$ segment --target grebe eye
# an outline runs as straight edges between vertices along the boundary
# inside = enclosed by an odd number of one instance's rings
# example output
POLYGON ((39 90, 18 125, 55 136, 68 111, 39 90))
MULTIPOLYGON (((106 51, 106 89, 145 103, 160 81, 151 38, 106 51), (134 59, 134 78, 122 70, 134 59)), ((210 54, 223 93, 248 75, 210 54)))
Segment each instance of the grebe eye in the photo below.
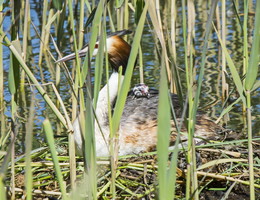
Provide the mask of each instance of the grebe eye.
POLYGON ((98 44, 95 44, 95 49, 98 49, 98 44))

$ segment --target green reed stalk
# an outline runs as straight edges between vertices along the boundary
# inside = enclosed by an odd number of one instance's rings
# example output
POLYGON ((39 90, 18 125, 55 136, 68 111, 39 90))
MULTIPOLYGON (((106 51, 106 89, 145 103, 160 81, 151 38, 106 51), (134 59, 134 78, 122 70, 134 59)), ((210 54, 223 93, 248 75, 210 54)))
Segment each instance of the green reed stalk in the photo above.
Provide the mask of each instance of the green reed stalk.
POLYGON ((48 48, 49 44, 50 34, 51 25, 53 22, 54 21, 55 21, 57 14, 58 13, 54 14, 54 9, 52 8, 49 10, 47 22, 44 28, 45 32, 44 34, 46 35, 43 36, 44 38, 43 42, 42 40, 43 46, 43 53, 46 54, 46 50, 50 48, 48 48))
MULTIPOLYGON (((165 39, 163 34, 162 33, 163 29, 162 28, 162 22, 159 10, 160 10, 160 4, 158 0, 154 2, 153 3, 153 4, 150 8, 155 6, 156 7, 156 11, 155 12, 151 12, 149 11, 152 22, 157 24, 157 26, 154 26, 156 32, 159 40, 162 46, 163 50, 165 49, 165 50, 167 49, 165 39)), ((173 90, 173 86, 174 84, 172 78, 172 73, 170 67, 168 55, 167 51, 165 51, 163 55, 164 55, 163 59, 165 59, 165 66, 166 66, 168 82, 169 82, 171 91, 173 90)))
MULTIPOLYGON (((82 76, 84 80, 87 74, 87 69, 90 69, 90 62, 94 49, 98 34, 99 30, 101 30, 99 50, 96 58, 95 69, 95 73, 94 96, 93 100, 92 95, 88 92, 87 96, 86 105, 86 116, 85 139, 86 137, 85 144, 85 154, 87 169, 88 178, 92 181, 89 185, 89 196, 93 199, 97 199, 97 181, 96 176, 97 172, 96 165, 95 137, 95 133, 94 114, 93 109, 95 109, 99 91, 100 90, 102 73, 104 53, 104 39, 105 41, 104 35, 105 35, 103 27, 105 22, 101 23, 102 19, 102 15, 105 19, 106 13, 105 14, 106 6, 106 1, 102 0, 98 4, 92 24, 93 24, 91 31, 91 36, 89 44, 89 50, 88 54, 85 59, 83 67, 82 76)), ((88 91, 91 89, 91 81, 89 80, 87 85, 88 91)))
MULTIPOLYGON (((79 57, 77 53, 76 52, 78 51, 77 42, 77 37, 76 37, 73 10, 73 5, 72 0, 70 0, 68 1, 69 13, 71 29, 73 37, 73 41, 74 51, 76 54, 76 70, 75 87, 74 89, 76 94, 78 94, 78 86, 82 87, 83 86, 83 82, 81 74, 80 63, 79 57)), ((76 169, 75 150, 75 146, 73 134, 70 134, 69 137, 69 152, 70 162, 71 172, 70 176, 72 187, 73 188, 75 188, 76 174, 76 169)), ((81 130, 84 130, 85 126, 85 121, 83 116, 83 112, 85 108, 84 101, 84 97, 83 90, 79 90, 80 101, 80 116, 81 126, 81 130)), ((75 101, 73 105, 76 106, 75 101)), ((73 109, 77 110, 75 108, 75 107, 73 109)))
MULTIPOLYGON (((64 5, 60 8, 63 10, 56 12, 58 13, 57 16, 57 25, 56 29, 57 27, 55 34, 57 38, 57 45, 60 47, 62 39, 63 39, 64 33, 64 23, 67 13, 67 4, 65 3, 62 4, 64 5)), ((57 3, 55 4, 59 4, 60 1, 59 0, 55 0, 53 1, 57 3)))
POLYGON ((66 193, 66 187, 64 183, 63 178, 59 164, 59 159, 58 161, 57 153, 55 147, 54 136, 50 121, 47 119, 46 118, 43 122, 43 126, 46 136, 47 140, 51 153, 52 158, 54 165, 55 170, 58 181, 62 195, 62 197, 64 200, 68 200, 68 197, 66 193))
MULTIPOLYGON (((101 83, 103 71, 104 59, 104 46, 106 49, 106 42, 105 44, 106 38, 105 30, 106 32, 103 22, 101 28, 100 40, 100 44, 98 49, 98 53, 96 57, 95 68, 95 74, 94 91, 94 99, 93 101, 94 107, 96 110, 97 99, 98 101, 98 95, 101 87, 101 83)), ((104 15, 103 15, 105 18, 105 11, 104 9, 104 15)), ((107 104, 110 105, 110 104, 111 103, 107 104)))
MULTIPOLYGON (((138 23, 143 10, 144 5, 144 1, 142 0, 138 0, 136 1, 135 12, 135 24, 137 25, 138 23)), ((144 71, 143 64, 143 55, 141 45, 139 47, 139 59, 138 59, 140 78, 140 83, 144 83, 144 76, 143 69, 144 71)))
POLYGON ((144 74, 143 69, 144 71, 143 64, 143 56, 141 46, 140 44, 139 49, 139 67, 140 79, 140 83, 144 83, 144 74))
POLYGON ((247 26, 248 22, 248 6, 249 2, 246 0, 244 2, 244 13, 243 30, 243 75, 245 75, 247 71, 249 61, 248 63, 249 56, 248 51, 248 30, 247 26))
MULTIPOLYGON (((4 46, 0 45, 0 122, 1 126, 0 131, 1 131, 0 138, 0 144, 1 148, 3 146, 2 142, 4 137, 5 137, 5 124, 4 105, 4 76, 3 59, 3 47, 4 46)), ((3 31, 2 23, 3 19, 3 14, 2 9, 3 11, 3 6, 0 2, 0 31, 3 31)), ((3 37, 0 37, 0 43, 2 44, 3 41, 3 37)))
POLYGON ((170 189, 168 183, 169 185, 168 178, 168 151, 170 136, 170 132, 171 127, 170 122, 170 107, 168 95, 168 87, 166 71, 166 67, 162 64, 161 68, 160 87, 158 111, 158 126, 157 141, 158 163, 158 167, 159 195, 159 199, 163 199, 167 200, 168 199, 172 199, 173 192, 171 190, 175 188, 170 189))
MULTIPOLYGON (((20 79, 20 68, 19 63, 13 53, 11 53, 10 56, 10 65, 8 81, 10 93, 11 93, 11 117, 13 122, 17 121, 16 120, 16 118, 18 99, 18 95, 20 79)), ((11 16, 13 27, 12 25, 11 32, 11 36, 12 40, 15 40, 15 44, 16 44, 19 51, 21 54, 21 47, 19 42, 17 38, 18 34, 18 30, 20 23, 20 21, 16 21, 18 14, 20 10, 21 2, 19 1, 16 3, 12 2, 11 8, 12 18, 11 16)), ((11 170, 10 168, 11 176, 11 199, 14 200, 15 198, 15 170, 14 166, 15 162, 14 158, 15 156, 15 145, 13 144, 10 149, 11 153, 11 170)), ((11 132, 11 140, 15 141, 16 137, 15 138, 16 132, 16 127, 14 123, 13 126, 15 126, 11 132)))
MULTIPOLYGON (((13 142, 13 146, 12 144, 10 151, 11 149, 11 170, 10 168, 11 176, 11 199, 14 200, 15 198, 15 173, 16 175, 15 170, 15 146, 13 142)), ((14 142, 16 140, 15 133, 13 132, 11 132, 11 138, 14 142)), ((15 117, 13 117, 14 120, 12 121, 15 121, 15 117)))
POLYGON ((176 66, 177 53, 176 52, 176 15, 177 17, 176 10, 176 0, 171 0, 171 26, 170 24, 171 30, 171 46, 170 44, 172 54, 173 60, 176 66))
MULTIPOLYGON (((56 65, 55 68, 56 66, 55 75, 55 87, 56 87, 59 92, 60 90, 60 86, 61 74, 61 70, 60 65, 56 65)), ((56 134, 59 135, 61 134, 61 123, 58 121, 56 124, 56 134)), ((57 108, 60 109, 60 102, 58 98, 57 97, 56 104, 57 108)), ((47 64, 48 62, 48 64, 51 62, 46 61, 47 64)), ((66 110, 63 111, 66 112, 66 110)), ((71 120, 66 120, 69 121, 71 120)))
MULTIPOLYGON (((182 92, 182 88, 180 79, 179 70, 177 65, 177 61, 176 42, 176 24, 177 16, 176 12, 177 12, 176 6, 176 2, 177 1, 173 0, 171 2, 170 14, 171 12, 171 19, 170 28, 171 32, 168 41, 169 41, 168 43, 170 55, 173 63, 170 65, 173 67, 171 67, 173 83, 173 87, 171 91, 172 93, 177 94, 180 100, 180 102, 183 102, 182 92)), ((186 39, 185 40, 186 42, 186 39)))
MULTIPOLYGON (((41 40, 42 42, 40 44, 39 60, 38 64, 39 64, 40 67, 42 63, 43 50, 44 51, 46 47, 44 42, 45 40, 45 26, 47 22, 47 18, 48 8, 49 4, 48 6, 48 0, 44 0, 43 3, 43 9, 42 24, 41 36, 41 40)), ((41 67, 40 70, 42 71, 41 67)))
MULTIPOLYGON (((176 169, 178 154, 178 148, 175 148, 174 152, 172 156, 170 164, 168 164, 168 156, 169 152, 168 148, 169 146, 170 126, 171 128, 170 119, 170 114, 169 97, 168 92, 169 94, 168 86, 169 82, 172 83, 169 79, 169 73, 166 74, 168 68, 165 62, 168 63, 167 49, 162 30, 160 27, 162 27, 161 21, 154 3, 149 2, 148 11, 155 30, 156 34, 159 39, 162 50, 161 62, 160 86, 158 116, 158 128, 157 135, 158 139, 157 143, 158 163, 159 198, 162 199, 173 199, 175 195, 176 173, 176 169)), ((177 121, 174 112, 174 108, 172 108, 173 113, 173 117, 176 125, 177 131, 180 135, 178 126, 176 122, 177 121)), ((175 145, 178 146, 179 137, 178 136, 175 145)), ((159 6, 159 2, 157 2, 157 9, 159 6)))
POLYGON ((91 6, 92 4, 92 11, 94 9, 96 5, 96 1, 94 0, 92 0, 91 6))
MULTIPOLYGON (((97 172, 96 159, 95 136, 95 116, 93 111, 96 107, 96 106, 98 95, 101 85, 103 67, 104 49, 105 33, 104 28, 104 24, 100 25, 98 22, 97 26, 100 26, 101 32, 99 43, 99 48, 95 63, 95 72, 94 95, 94 99, 93 101, 92 96, 89 91, 86 100, 86 117, 85 138, 86 138, 85 143, 85 154, 87 165, 87 173, 89 181, 88 185, 89 197, 91 199, 97 199, 97 180, 96 176, 97 172)), ((97 11, 95 17, 101 17, 104 13, 104 15, 105 9, 103 10, 101 6, 97 11)), ((90 91, 91 85, 91 81, 88 81, 87 86, 88 87, 90 91)))
POLYGON ((109 21, 109 25, 111 29, 112 33, 113 32, 115 31, 115 27, 112 16, 111 11, 110 7, 111 8, 110 4, 112 3, 108 3, 107 9, 108 13, 109 21))
MULTIPOLYGON (((194 100, 190 98, 194 96, 189 96, 193 93, 188 93, 189 97, 189 104, 190 110, 189 109, 188 130, 188 155, 187 153, 188 159, 188 164, 192 164, 191 168, 186 169, 188 170, 187 176, 186 174, 187 180, 186 191, 189 190, 190 185, 189 180, 189 176, 193 174, 191 178, 193 182, 192 183, 192 188, 191 193, 186 192, 186 199, 190 198, 195 194, 194 198, 198 199, 197 187, 197 183, 195 160, 195 149, 193 141, 193 136, 195 131, 196 117, 198 107, 199 103, 199 100, 204 72, 205 70, 206 56, 208 45, 209 37, 211 29, 211 25, 218 1, 213 1, 212 3, 210 12, 208 20, 206 26, 206 30, 203 48, 200 69, 198 78, 197 83, 198 81, 197 91, 196 89, 194 100), (191 170, 190 172, 189 174, 189 170, 191 170)), ((193 81, 190 81, 189 85, 188 86, 188 91, 192 89, 193 81)))
MULTIPOLYGON (((86 96, 86 105, 87 107, 85 117, 85 130, 85 141, 85 164, 87 167, 87 172, 86 170, 85 175, 87 178, 88 182, 86 182, 88 194, 89 199, 97 199, 97 192, 96 165, 96 161, 95 140, 95 135, 94 120, 94 116, 92 106, 93 106, 92 101, 91 95, 86 96)), ((86 86, 90 87, 90 83, 86 86)))
MULTIPOLYGON (((1 161, 0 172, 0 189, 1 191, 5 191, 5 187, 4 182, 6 178, 7 171, 11 164, 12 165, 15 163, 12 160, 12 154, 14 154, 13 152, 15 141, 17 134, 16 127, 12 126, 12 130, 9 132, 13 132, 11 134, 11 139, 9 144, 7 148, 5 156, 2 162, 1 161)), ((12 191, 10 192, 13 192, 12 196, 14 199, 14 190, 15 189, 11 188, 12 191)), ((14 174, 12 170, 12 166, 11 167, 11 176, 15 175, 14 174)), ((5 197, 5 194, 0 195, 0 197, 5 197)), ((5 199, 7 198, 2 198, 5 199)), ((14 187, 13 185, 12 187, 14 187)))
POLYGON ((78 43, 78 47, 80 50, 83 46, 84 32, 85 34, 84 29, 84 15, 85 9, 83 8, 85 8, 84 4, 85 6, 84 0, 80 0, 80 18, 79 22, 78 35, 79 36, 78 43))
MULTIPOLYGON (((28 37, 30 33, 29 34, 30 26, 30 7, 29 0, 26 0, 25 3, 24 20, 23 39, 23 47, 22 45, 23 58, 26 62, 27 58, 27 54, 28 40, 29 37, 28 37)), ((25 97, 25 85, 24 87, 25 79, 25 73, 23 69, 21 73, 20 88, 20 92, 21 96, 25 97)), ((24 102, 26 102, 25 100, 24 102)))
MULTIPOLYGON (((128 62, 124 80, 121 88, 119 92, 117 100, 115 105, 114 112, 112 120, 112 130, 111 135, 112 137, 116 136, 117 131, 119 127, 120 121, 123 111, 128 92, 130 87, 130 83, 135 63, 136 57, 137 57, 138 49, 140 42, 145 20, 148 6, 148 4, 146 3, 141 16, 135 32, 135 35, 133 40, 132 47, 130 55, 128 62)), ((112 195, 115 196, 115 187, 113 181, 112 184, 112 195)), ((115 160, 110 160, 112 161, 111 165, 115 163, 115 160)), ((112 158, 115 155, 111 155, 112 158)))
MULTIPOLYGON (((7 148, 6 153, 0 167, 0 182, 1 180, 0 186, 0 190, 5 190, 4 180, 5 180, 8 168, 10 167, 11 178, 10 183, 11 181, 10 191, 11 189, 11 199, 15 199, 15 186, 14 175, 15 177, 14 168, 14 154, 15 142, 17 135, 17 129, 14 125, 13 120, 12 122, 11 134, 10 142, 7 148)), ((5 194, 3 194, 2 197, 5 197, 5 194)))
POLYGON ((247 116, 247 121, 248 143, 248 149, 249 169, 250 191, 250 198, 251 200, 255 199, 254 177, 254 167, 253 152, 254 154, 252 143, 252 131, 251 102, 251 89, 252 89, 254 85, 259 71, 260 53, 260 3, 258 0, 256 3, 256 8, 255 23, 254 27, 255 27, 252 47, 251 54, 249 59, 249 63, 246 76, 245 83, 246 98, 247 116))
POLYGON ((130 86, 130 82, 136 58, 138 51, 138 49, 144 25, 145 18, 148 6, 148 3, 146 3, 139 21, 138 25, 136 29, 135 34, 132 45, 131 53, 129 59, 125 76, 122 87, 119 93, 115 107, 114 111, 113 120, 113 134, 117 131, 119 126, 120 120, 122 114, 126 99, 130 86))
MULTIPOLYGON (((249 6, 249 2, 250 1, 246 0, 244 2, 244 17, 242 31, 243 31, 242 35, 243 33, 243 77, 247 72, 248 67, 249 61, 248 63, 249 58, 248 45, 248 16, 249 6)), ((246 104, 242 104, 242 109, 243 113, 242 113, 244 125, 246 127, 247 122, 245 121, 247 120, 246 113, 246 104)), ((243 84, 245 84, 245 78, 243 81, 243 84)), ((239 16, 236 18, 240 19, 239 16)), ((236 13, 238 13, 237 11, 236 13)), ((234 4, 235 6, 235 3, 234 4)), ((242 24, 241 25, 242 27, 242 24)))
POLYGON ((6 191, 3 178, 1 174, 0 177, 0 197, 2 200, 6 200, 7 199, 6 196, 6 191))
POLYGON ((26 195, 26 199, 28 200, 32 200, 32 192, 33 184, 32 175, 31 156, 32 144, 34 121, 35 110, 34 103, 34 97, 32 97, 29 116, 28 121, 26 124, 27 131, 26 129, 25 144, 26 148, 25 155, 25 179, 26 195))
MULTIPOLYGON (((220 10, 220 5, 217 5, 217 7, 215 13, 216 16, 215 17, 217 30, 220 32, 221 30, 221 20, 220 15, 221 17, 220 10)), ((218 64, 217 66, 219 70, 220 68, 221 70, 221 58, 222 56, 220 52, 217 56, 218 64)), ((221 80, 220 82, 220 80, 222 71, 221 73, 220 69, 217 77, 217 85, 220 85, 221 80)), ((216 96, 220 97, 220 91, 218 87, 216 87, 216 96)), ((221 50, 220 46, 218 46, 218 50, 216 51, 221 52, 221 50)))
MULTIPOLYGON (((188 60, 187 41, 187 27, 186 20, 187 22, 185 9, 186 5, 184 0, 182 0, 182 19, 183 37, 183 41, 185 56, 184 54, 185 70, 186 81, 187 87, 187 91, 189 106, 188 116, 191 116, 192 102, 192 96, 193 98, 192 89, 192 76, 189 75, 193 73, 189 70, 188 60)), ((186 199, 189 199, 191 192, 191 171, 190 166, 189 164, 187 165, 186 182, 186 199)), ((191 159, 191 154, 188 153, 187 156, 187 163, 188 163, 190 163, 191 159)), ((192 146, 191 145, 192 138, 190 138, 190 133, 189 135, 188 142, 188 147, 192 146)), ((191 121, 189 120, 188 126, 192 125, 191 124, 191 121)), ((189 130, 190 130, 189 126, 188 129, 189 130)))
MULTIPOLYGON (((117 162, 118 156, 117 158, 118 147, 116 139, 117 139, 118 135, 113 135, 112 131, 113 131, 112 111, 112 108, 109 96, 110 96, 109 91, 109 88, 108 91, 107 93, 108 97, 108 112, 109 126, 110 136, 109 134, 110 141, 109 145, 110 161, 111 176, 110 187, 110 191, 112 194, 112 196, 115 200, 116 196, 116 176, 117 178, 116 172, 117 166, 117 162)), ((109 80, 109 69, 108 58, 108 54, 106 53, 105 60, 106 58, 105 68, 106 80, 107 84, 109 80)), ((104 52, 108 52, 106 48, 106 51, 104 52)), ((121 70, 119 73, 121 74, 121 70)), ((109 85, 108 83, 108 89, 109 87, 109 85)), ((120 83, 120 80, 119 81, 120 83)))
MULTIPOLYGON (((226 80, 226 63, 225 54, 222 49, 221 67, 222 66, 221 70, 222 94, 222 106, 226 105, 225 104, 225 102, 228 97, 228 84, 226 80)), ((226 0, 222 0, 221 5, 221 36, 223 43, 224 46, 226 46, 226 0)), ((228 118, 228 112, 225 116, 224 114, 224 122, 227 122, 228 118)))
POLYGON ((188 144, 187 161, 189 165, 189 168, 191 176, 191 195, 192 193, 194 199, 199 199, 198 194, 198 183, 196 169, 196 158, 195 145, 193 141, 194 134, 193 130, 192 130, 195 125, 195 121, 191 118, 194 106, 193 102, 194 94, 193 96, 194 88, 193 90, 194 78, 193 73, 194 69, 193 62, 194 64, 193 58, 194 50, 193 41, 195 29, 195 9, 193 1, 188 1, 187 4, 188 30, 187 39, 187 49, 188 71, 186 72, 189 79, 188 91, 189 107, 189 117, 188 124, 188 144))
MULTIPOLYGON (((254 160, 253 156, 254 152, 252 144, 252 119, 251 108, 252 110, 251 103, 251 97, 250 88, 248 91, 246 88, 246 94, 247 106, 246 104, 247 110, 247 127, 248 145, 248 153, 249 171, 249 178, 250 186, 249 184, 250 190, 250 200, 255 200, 255 194, 254 177, 254 160)), ((258 65, 257 63, 256 66, 258 65)), ((260 46, 260 43, 259 44, 260 46)))
POLYGON ((124 6, 124 16, 123 27, 124 29, 128 29, 129 21, 129 14, 128 1, 125 1, 124 6))
MULTIPOLYGON (((110 146, 110 156, 111 172, 111 184, 110 191, 112 194, 112 198, 115 199, 116 199, 116 174, 118 158, 118 149, 119 145, 118 144, 118 140, 119 136, 117 131, 114 131, 114 129, 113 120, 111 120, 111 116, 109 116, 110 120, 110 141, 111 141, 109 146, 110 146)), ((119 3, 117 0, 115 3, 117 18, 117 28, 118 30, 122 30, 126 25, 125 24, 127 11, 125 10, 128 10, 127 1, 123 1, 119 3), (123 5, 127 4, 126 5, 126 6, 123 5)), ((112 109, 110 105, 111 105, 111 102, 108 102, 109 108, 109 113, 113 113, 111 112, 112 109)), ((106 73, 107 81, 108 79, 108 71, 107 69, 106 73)), ((119 88, 119 92, 121 89, 122 88, 119 88)), ((116 113, 116 112, 114 113, 115 115, 116 113)), ((108 92, 109 94, 109 89, 108 92)))
POLYGON ((95 44, 97 40, 100 24, 100 23, 102 19, 102 15, 106 2, 107 1, 104 0, 100 1, 96 9, 95 15, 93 20, 92 23, 93 25, 91 29, 91 36, 90 38, 88 47, 89 47, 87 56, 85 58, 82 69, 82 79, 85 80, 88 73, 89 68, 90 60, 92 57, 95 46, 95 44))
MULTIPOLYGON (((109 134, 110 141, 109 146, 110 160, 111 178, 111 182, 110 191, 112 194, 112 198, 115 199, 116 199, 116 174, 118 158, 118 150, 119 145, 118 144, 118 140, 119 136, 117 132, 113 133, 113 129, 112 112, 111 103, 108 98, 109 103, 108 101, 109 120, 110 136, 109 134)), ((106 67, 106 75, 107 83, 109 79, 108 58, 108 55, 106 55, 106 62, 107 60, 106 67)), ((122 71, 123 70, 119 69, 119 74, 122 75, 122 71)), ((120 77, 119 75, 119 79, 118 81, 120 82, 121 75, 120 77)), ((110 96, 109 91, 108 89, 108 97, 110 96)), ((109 84, 108 84, 108 88, 109 88, 109 84)))

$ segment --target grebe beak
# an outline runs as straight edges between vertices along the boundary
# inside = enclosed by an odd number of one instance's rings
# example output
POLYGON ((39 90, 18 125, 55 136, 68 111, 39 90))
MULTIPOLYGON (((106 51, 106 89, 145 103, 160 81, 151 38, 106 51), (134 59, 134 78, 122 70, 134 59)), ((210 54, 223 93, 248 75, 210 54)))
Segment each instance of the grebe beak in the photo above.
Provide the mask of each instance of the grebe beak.
MULTIPOLYGON (((115 45, 114 43, 118 42, 120 40, 115 40, 117 39, 116 38, 120 38, 120 36, 123 36, 132 33, 132 31, 128 30, 123 30, 115 32, 114 32, 108 35, 107 38, 107 46, 108 52, 111 47, 115 45), (111 39, 114 38, 115 38, 115 39, 111 39)), ((76 54, 74 53, 72 53, 62 58, 57 60, 55 63, 64 62, 71 60, 76 58, 76 54)), ((87 43, 79 52, 78 50, 78 56, 81 57, 85 57, 89 47, 87 43)), ((98 51, 99 41, 97 41, 95 45, 94 52, 93 51, 93 56, 96 56, 98 51)))
MULTIPOLYGON (((75 59, 76 58, 76 54, 75 53, 71 53, 73 54, 70 54, 62 58, 57 60, 55 63, 64 62, 75 59)), ((87 51, 88 53, 88 48, 89 48, 87 44, 85 47, 83 47, 79 52, 78 50, 78 55, 79 57, 83 57, 86 56, 87 51)), ((93 56, 96 56, 98 49, 98 41, 95 45, 95 50, 94 48, 93 56)))

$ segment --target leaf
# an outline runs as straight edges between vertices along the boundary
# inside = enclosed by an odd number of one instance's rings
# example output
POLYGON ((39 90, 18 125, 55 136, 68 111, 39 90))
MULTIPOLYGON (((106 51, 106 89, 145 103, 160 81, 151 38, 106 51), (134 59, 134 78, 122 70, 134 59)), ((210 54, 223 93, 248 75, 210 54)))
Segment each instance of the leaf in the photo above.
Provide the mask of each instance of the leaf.
POLYGON ((135 23, 138 24, 139 20, 143 10, 144 6, 144 0, 137 0, 136 2, 135 17, 135 23))
POLYGON ((251 90, 256 80, 258 74, 260 57, 260 1, 256 1, 257 3, 256 8, 255 23, 254 27, 255 27, 254 31, 254 35, 253 40, 252 49, 249 61, 249 65, 246 76, 245 83, 245 89, 247 90, 251 90))
POLYGON ((220 159, 216 160, 213 160, 206 163, 197 168, 197 170, 201 170, 207 168, 212 167, 219 164, 225 163, 236 162, 236 163, 243 162, 248 162, 248 160, 244 159, 220 159))

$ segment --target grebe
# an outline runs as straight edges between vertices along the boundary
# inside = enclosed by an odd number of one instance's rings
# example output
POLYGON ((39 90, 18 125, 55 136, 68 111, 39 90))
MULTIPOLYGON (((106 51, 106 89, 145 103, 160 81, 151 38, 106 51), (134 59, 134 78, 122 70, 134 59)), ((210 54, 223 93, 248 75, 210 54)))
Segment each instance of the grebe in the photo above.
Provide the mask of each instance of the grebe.
MULTIPOLYGON (((137 154, 141 152, 147 152, 155 149, 157 141, 157 111, 159 96, 157 91, 151 90, 148 97, 133 98, 133 94, 128 95, 120 122, 119 133, 119 155, 137 154)), ((108 82, 99 92, 96 109, 95 131, 96 151, 96 156, 109 156, 109 133, 110 135, 108 119, 108 102, 114 105, 118 93, 118 89, 122 83, 125 73, 129 56, 132 47, 120 37, 132 32, 127 30, 121 30, 108 35, 106 43, 109 62, 113 70, 108 82), (120 66, 122 66, 122 75, 119 82, 119 75, 118 71, 120 66), (109 102, 108 99, 108 83, 109 85, 109 102)), ((197 116, 197 123, 195 129, 195 136, 209 139, 217 133, 222 128, 202 115, 197 116)), ((82 137, 79 119, 77 117, 73 124, 74 130, 74 135, 77 151, 82 154, 82 137)), ((181 119, 182 110, 177 95, 171 93, 172 100, 175 110, 177 119, 181 119)), ((57 62, 64 62, 75 58, 75 52, 58 60, 57 62)), ((171 142, 175 141, 177 135, 174 123, 172 120, 172 127, 171 142)), ((86 46, 77 53, 81 57, 85 56, 89 46, 86 46)), ((97 41, 93 55, 94 57, 96 55, 98 46, 99 43, 97 41)), ((186 140, 187 136, 182 136, 182 140, 186 140)), ((186 128, 182 128, 182 132, 186 132, 186 128)))

